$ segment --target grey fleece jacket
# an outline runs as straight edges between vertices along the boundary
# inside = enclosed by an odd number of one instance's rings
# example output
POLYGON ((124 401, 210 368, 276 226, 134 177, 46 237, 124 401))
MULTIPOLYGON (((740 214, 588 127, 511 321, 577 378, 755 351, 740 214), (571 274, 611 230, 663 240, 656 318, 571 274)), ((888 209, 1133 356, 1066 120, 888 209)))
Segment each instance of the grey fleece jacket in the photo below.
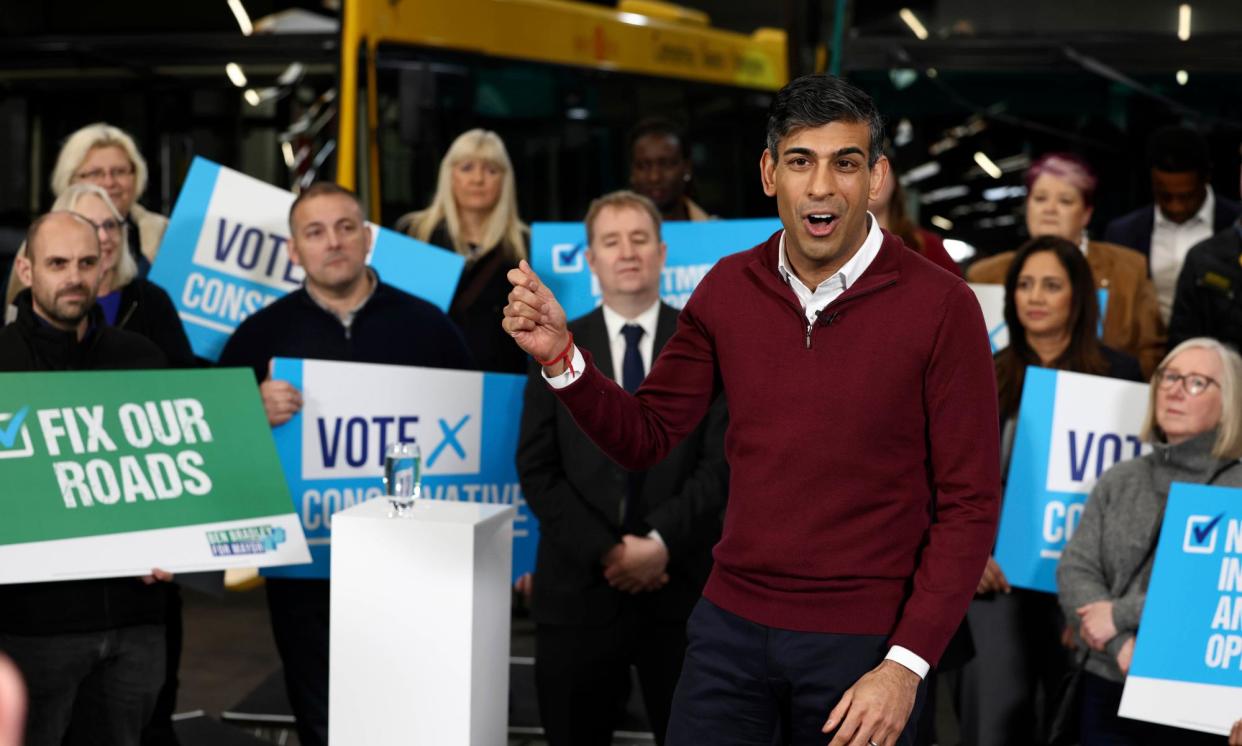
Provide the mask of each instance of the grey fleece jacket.
POLYGON ((1125 680, 1115 659, 1123 644, 1137 632, 1151 571, 1151 558, 1135 572, 1156 535, 1172 482, 1205 483, 1224 466, 1234 465, 1222 472, 1212 484, 1242 488, 1242 463, 1218 460, 1210 454, 1217 435, 1215 429, 1175 446, 1159 443, 1145 456, 1115 465, 1101 476, 1087 501, 1081 521, 1063 553, 1057 571, 1059 600, 1069 625, 1078 628, 1077 608, 1094 601, 1111 600, 1117 636, 1107 644, 1105 652, 1091 651, 1085 664, 1086 671, 1117 683, 1125 680))

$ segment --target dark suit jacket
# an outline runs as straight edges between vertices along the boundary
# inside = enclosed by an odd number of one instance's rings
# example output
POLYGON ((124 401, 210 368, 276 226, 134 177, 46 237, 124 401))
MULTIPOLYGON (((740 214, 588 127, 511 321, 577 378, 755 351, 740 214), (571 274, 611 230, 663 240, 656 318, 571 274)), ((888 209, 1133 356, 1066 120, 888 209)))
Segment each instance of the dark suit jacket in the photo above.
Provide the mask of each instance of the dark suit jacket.
MULTIPOLYGON (((590 442, 550 391, 536 363, 530 366, 516 463, 525 499, 541 524, 531 614, 541 624, 599 625, 614 618, 629 596, 611 588, 603 577, 602 555, 621 540, 621 512, 627 485, 627 473, 590 442)), ((721 533, 728 478, 723 442, 727 419, 723 400, 718 400, 698 427, 659 464, 643 474, 640 484, 645 523, 658 531, 669 551, 669 584, 657 591, 632 597, 659 620, 685 620, 698 599, 711 568, 711 550, 721 533)), ((602 310, 598 309, 569 324, 577 343, 591 351, 601 371, 612 377, 613 363, 602 310)), ((657 322, 652 359, 674 333, 679 312, 662 303, 657 322)))
MULTIPOLYGON (((1154 226, 1154 206, 1150 204, 1113 220, 1107 225, 1104 236, 1104 241, 1135 249, 1149 259, 1148 270, 1150 275, 1150 252, 1151 238, 1154 226)), ((1217 233, 1229 226, 1242 214, 1242 204, 1225 198, 1216 193, 1215 198, 1212 232, 1217 233)))

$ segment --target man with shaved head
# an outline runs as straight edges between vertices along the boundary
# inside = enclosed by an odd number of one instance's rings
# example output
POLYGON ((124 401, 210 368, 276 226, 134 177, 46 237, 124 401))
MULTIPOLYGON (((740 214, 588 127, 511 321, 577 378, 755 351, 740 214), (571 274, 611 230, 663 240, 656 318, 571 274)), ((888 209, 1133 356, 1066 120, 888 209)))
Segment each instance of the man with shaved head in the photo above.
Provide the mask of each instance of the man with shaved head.
MULTIPOLYGON (((83 738, 120 746, 138 746, 142 729, 150 718, 164 677, 165 640, 164 607, 166 573, 155 571, 149 576, 0 586, 0 652, 10 656, 25 678, 28 694, 26 746, 57 745, 83 738)), ((37 219, 27 234, 27 255, 18 259, 14 269, 29 287, 16 297, 17 319, 0 332, 0 372, 163 368, 167 363, 157 346, 143 337, 107 325, 94 301, 101 277, 100 248, 95 227, 86 219, 71 212, 54 212, 37 219)), ((32 495, 19 495, 11 499, 37 499, 32 495)))

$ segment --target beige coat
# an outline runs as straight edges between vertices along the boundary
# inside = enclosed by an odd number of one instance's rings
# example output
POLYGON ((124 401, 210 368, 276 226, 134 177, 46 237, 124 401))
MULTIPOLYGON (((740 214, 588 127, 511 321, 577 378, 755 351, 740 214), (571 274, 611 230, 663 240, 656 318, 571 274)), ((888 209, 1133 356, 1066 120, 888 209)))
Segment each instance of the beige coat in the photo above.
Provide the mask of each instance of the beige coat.
POLYGON ((131 216, 138 229, 139 237, 139 249, 149 262, 154 263, 161 242, 169 221, 167 217, 144 208, 135 202, 131 208, 131 216))
MULTIPOLYGON (((1104 320, 1102 342, 1109 347, 1137 358, 1144 375, 1150 377, 1165 353, 1166 331, 1160 316, 1154 287, 1147 271, 1147 258, 1136 251, 1110 243, 1089 241, 1086 257, 1097 287, 1108 291, 1107 309, 1104 320)), ((1016 252, 1008 251, 976 262, 968 268, 966 275, 968 282, 1002 284, 1016 252)))

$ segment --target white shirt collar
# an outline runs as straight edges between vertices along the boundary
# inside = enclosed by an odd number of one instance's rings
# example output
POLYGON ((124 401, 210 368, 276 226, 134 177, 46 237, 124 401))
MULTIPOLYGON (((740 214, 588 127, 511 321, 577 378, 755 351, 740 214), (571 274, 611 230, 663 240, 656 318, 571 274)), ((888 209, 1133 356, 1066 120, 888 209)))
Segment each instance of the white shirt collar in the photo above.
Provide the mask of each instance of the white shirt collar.
MULTIPOLYGON (((820 283, 819 288, 823 288, 831 283, 840 282, 843 290, 848 290, 867 269, 878 254, 883 241, 883 235, 877 221, 872 214, 868 211, 869 230, 863 244, 850 260, 836 273, 820 283)), ((801 282, 789 267, 785 243, 785 231, 782 231, 779 242, 778 261, 778 270, 782 278, 791 285, 801 282)))
POLYGON ((651 306, 632 319, 628 319, 610 307, 605 303, 601 306, 608 335, 610 339, 620 336, 622 327, 631 323, 641 326, 644 330, 644 339, 654 340, 661 300, 657 299, 651 306))
POLYGON ((1213 224, 1215 206, 1214 191, 1211 185, 1207 185, 1205 199, 1200 209, 1191 219, 1180 225, 1168 220, 1163 214, 1158 205, 1154 206, 1156 226, 1174 229, 1193 226, 1198 221, 1211 228, 1213 224))

